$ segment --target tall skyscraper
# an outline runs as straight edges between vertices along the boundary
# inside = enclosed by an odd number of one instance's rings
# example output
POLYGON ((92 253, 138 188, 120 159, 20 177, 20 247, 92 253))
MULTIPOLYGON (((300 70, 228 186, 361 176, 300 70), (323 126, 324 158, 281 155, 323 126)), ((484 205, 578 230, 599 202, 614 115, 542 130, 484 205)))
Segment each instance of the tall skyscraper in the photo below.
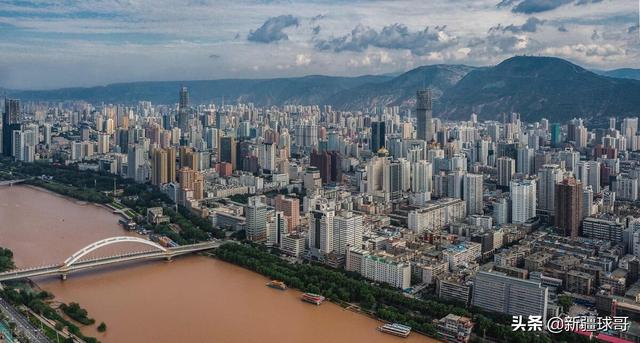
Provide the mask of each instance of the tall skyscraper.
POLYGON ((510 192, 512 204, 512 222, 514 223, 521 224, 536 216, 536 184, 535 180, 512 180, 510 183, 510 192))
POLYGON ((524 147, 518 148, 517 153, 517 164, 516 171, 525 175, 532 175, 534 174, 533 170, 535 165, 535 152, 533 148, 524 147))
POLYGON ((376 153, 379 149, 385 146, 385 122, 383 121, 371 122, 371 143, 370 147, 372 152, 376 153))
POLYGON ((334 250, 333 245, 333 238, 334 228, 333 230, 335 212, 329 209, 327 203, 316 203, 316 209, 310 212, 309 223, 309 244, 311 252, 316 256, 320 257, 330 253, 334 250))
POLYGON ((479 214, 483 214, 483 174, 466 174, 464 177, 464 199, 466 203, 467 211, 468 215, 479 214))
POLYGON ((298 198, 288 198, 283 195, 277 195, 275 198, 275 203, 276 211, 280 211, 283 212, 287 221, 287 226, 289 231, 296 231, 300 223, 300 219, 299 215, 300 209, 300 203, 298 198))
POLYGON ((432 191, 432 164, 424 160, 420 160, 416 162, 411 164, 411 191, 415 193, 424 193, 432 191))
POLYGON ((538 209, 553 216, 555 209, 554 205, 556 184, 562 181, 564 171, 556 164, 545 164, 538 173, 538 209))
POLYGON ((559 123, 553 123, 550 128, 551 134, 551 145, 554 147, 559 147, 562 141, 561 126, 559 123))
POLYGON ((13 152, 13 136, 12 132, 20 129, 20 104, 19 100, 15 99, 11 99, 6 98, 5 103, 2 124, 2 137, 3 155, 8 157, 12 156, 13 152))
POLYGON ((262 196, 253 196, 248 198, 248 202, 245 207, 246 227, 246 235, 248 240, 253 241, 262 241, 266 239, 267 211, 267 205, 262 200, 262 196))
POLYGON ((178 119, 178 127, 185 132, 189 129, 189 110, 188 112, 189 100, 188 91, 187 87, 183 86, 180 91, 179 96, 178 119))
POLYGON ((145 176, 141 173, 140 168, 144 163, 146 152, 142 144, 136 144, 128 149, 127 170, 127 177, 137 180, 143 180, 145 176))
POLYGON ((510 185, 510 181, 515 173, 515 160, 511 158, 507 157, 501 157, 497 159, 497 169, 498 175, 497 184, 500 186, 506 187, 510 185))
POLYGON ((220 138, 220 143, 218 146, 218 162, 228 162, 232 164, 233 171, 237 169, 236 150, 236 145, 235 138, 231 136, 224 136, 220 138))
POLYGON ((416 100, 417 138, 429 142, 434 138, 434 134, 432 116, 432 95, 431 90, 427 89, 428 90, 418 90, 417 93, 416 100))
POLYGON ((333 230, 333 250, 338 254, 344 255, 347 251, 347 245, 358 249, 362 249, 363 225, 363 217, 360 215, 355 215, 351 212, 341 212, 334 217, 333 230))
POLYGON ((565 236, 569 236, 575 239, 579 234, 579 229, 582 218, 583 206, 583 192, 581 183, 574 178, 568 178, 555 185, 555 226, 563 230, 565 236))
POLYGON ((179 97, 179 110, 182 110, 188 108, 189 104, 189 98, 188 89, 186 86, 182 86, 180 90, 179 97))
POLYGON ((157 186, 160 186, 168 182, 168 178, 167 171, 168 171, 167 164, 168 164, 167 153, 164 149, 154 149, 152 156, 152 172, 151 183, 157 186))

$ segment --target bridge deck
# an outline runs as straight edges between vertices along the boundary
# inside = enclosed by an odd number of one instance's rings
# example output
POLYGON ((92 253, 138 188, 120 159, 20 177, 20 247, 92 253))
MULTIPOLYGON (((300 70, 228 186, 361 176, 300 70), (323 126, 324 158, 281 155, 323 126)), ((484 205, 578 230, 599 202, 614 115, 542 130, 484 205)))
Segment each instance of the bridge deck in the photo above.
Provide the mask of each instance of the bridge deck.
POLYGON ((77 271, 114 264, 140 260, 157 259, 161 258, 170 259, 177 256, 217 248, 223 243, 219 241, 200 243, 169 248, 163 251, 155 250, 139 251, 75 261, 69 265, 64 263, 26 268, 18 269, 0 273, 0 282, 48 275, 61 275, 65 276, 70 273, 77 271))

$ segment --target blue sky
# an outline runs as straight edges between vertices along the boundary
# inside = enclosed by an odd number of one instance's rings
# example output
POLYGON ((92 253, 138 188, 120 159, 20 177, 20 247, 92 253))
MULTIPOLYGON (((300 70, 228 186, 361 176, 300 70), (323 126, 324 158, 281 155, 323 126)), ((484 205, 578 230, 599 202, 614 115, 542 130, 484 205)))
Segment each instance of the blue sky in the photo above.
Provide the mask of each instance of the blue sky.
POLYGON ((0 87, 31 89, 99 85, 127 81, 281 77, 314 74, 345 75, 376 74, 403 71, 425 64, 450 63, 476 65, 491 65, 511 56, 524 54, 559 56, 589 68, 608 69, 627 67, 640 68, 640 35, 638 31, 638 2, 634 0, 456 0, 449 1, 413 0, 376 1, 318 0, 314 1, 122 0, 0 0, 0 87))

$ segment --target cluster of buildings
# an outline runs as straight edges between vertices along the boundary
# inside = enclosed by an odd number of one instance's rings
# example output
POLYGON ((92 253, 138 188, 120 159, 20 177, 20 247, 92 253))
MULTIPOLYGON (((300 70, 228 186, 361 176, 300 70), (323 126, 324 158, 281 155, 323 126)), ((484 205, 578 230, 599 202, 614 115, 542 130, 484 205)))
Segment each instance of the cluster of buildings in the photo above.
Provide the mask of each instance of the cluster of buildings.
MULTIPOLYGON (((637 118, 610 119, 609 126, 589 129, 581 118, 562 123, 545 120, 525 124, 515 112, 497 121, 479 121, 474 113, 466 121, 446 122, 432 116, 432 93, 428 90, 417 91, 415 107, 386 107, 364 113, 337 111, 328 106, 296 105, 257 107, 252 104, 190 104, 187 88, 181 88, 177 104, 157 105, 142 101, 134 105, 89 104, 81 101, 57 104, 30 103, 22 108, 18 100, 6 99, 2 130, 3 154, 27 162, 46 158, 154 184, 175 201, 230 232, 244 232, 246 239, 274 247, 295 258, 314 260, 361 274, 366 278, 411 292, 425 287, 442 299, 510 315, 553 315, 559 313, 558 295, 566 293, 607 313, 640 313, 640 218, 638 203, 640 168, 640 138, 637 118)), ((450 315, 437 324, 443 331, 470 332, 469 319, 450 315)))

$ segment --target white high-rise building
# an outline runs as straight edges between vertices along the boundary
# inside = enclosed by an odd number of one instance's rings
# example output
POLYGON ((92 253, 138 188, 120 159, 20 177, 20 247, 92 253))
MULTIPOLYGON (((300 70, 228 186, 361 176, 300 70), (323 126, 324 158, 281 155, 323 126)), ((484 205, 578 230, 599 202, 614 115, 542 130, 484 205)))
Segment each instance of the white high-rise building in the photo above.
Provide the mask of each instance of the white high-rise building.
POLYGON ((267 223, 267 245, 281 247, 282 245, 283 239, 288 232, 287 221, 283 211, 272 212, 272 215, 267 223))
POLYGON ((23 158, 24 136, 22 131, 20 130, 16 130, 12 131, 12 145, 13 149, 12 154, 13 157, 18 160, 22 160, 23 158))
POLYGON ((263 158, 262 165, 263 169, 270 171, 272 174, 275 170, 275 166, 276 164, 275 153, 276 147, 274 144, 268 143, 263 143, 263 158))
POLYGON ((432 186, 432 164, 424 160, 421 160, 416 162, 411 165, 411 192, 418 193, 431 192, 432 186))
POLYGON ((523 147, 518 149, 517 154, 517 161, 516 172, 526 175, 532 175, 534 170, 535 152, 532 148, 523 147))
POLYGON ((527 220, 536 216, 536 180, 512 180, 510 184, 510 191, 512 206, 512 223, 525 223, 527 220))
POLYGON ((109 135, 105 133, 99 133, 98 136, 98 153, 101 154, 105 154, 109 152, 109 135))
POLYGON ((42 143, 48 146, 51 145, 52 131, 51 124, 44 124, 42 127, 43 135, 43 139, 42 143))
POLYGON ((593 208, 593 204, 594 194, 592 189, 591 186, 588 186, 583 189, 583 197, 581 213, 581 218, 584 218, 590 216, 594 213, 593 208))
POLYGON ((466 203, 467 211, 467 215, 479 214, 483 214, 483 174, 466 174, 464 177, 464 183, 463 187, 464 191, 464 199, 466 203))
POLYGON ((600 168, 601 170, 600 162, 596 161, 582 161, 578 163, 576 176, 580 180, 584 187, 591 186, 594 193, 599 193, 601 189, 600 182, 600 168))
POLYGON ((409 191, 411 188, 411 164, 407 159, 403 158, 398 158, 398 162, 400 165, 400 177, 401 189, 404 193, 405 192, 409 191))
POLYGON ((339 213, 334 217, 333 228, 333 251, 341 255, 345 255, 349 246, 354 247, 359 249, 362 248, 363 226, 363 217, 360 215, 356 215, 351 212, 345 211, 339 213))
POLYGON ((245 206, 246 228, 246 235, 248 240, 253 241, 263 241, 267 239, 267 217, 268 211, 267 206, 263 201, 263 196, 253 196, 248 198, 247 206, 245 206))
POLYGON ((561 161, 564 161, 565 165, 565 169, 568 171, 572 171, 575 175, 577 171, 578 162, 580 161, 580 153, 569 148, 559 152, 559 157, 561 161))
POLYGON ((140 178, 140 167, 144 165, 146 155, 146 151, 143 144, 136 144, 129 147, 128 151, 127 166, 127 176, 134 179, 139 180, 140 178))
POLYGON ((450 172, 447 176, 447 197, 462 199, 463 197, 463 188, 465 171, 457 170, 456 171, 450 172))

